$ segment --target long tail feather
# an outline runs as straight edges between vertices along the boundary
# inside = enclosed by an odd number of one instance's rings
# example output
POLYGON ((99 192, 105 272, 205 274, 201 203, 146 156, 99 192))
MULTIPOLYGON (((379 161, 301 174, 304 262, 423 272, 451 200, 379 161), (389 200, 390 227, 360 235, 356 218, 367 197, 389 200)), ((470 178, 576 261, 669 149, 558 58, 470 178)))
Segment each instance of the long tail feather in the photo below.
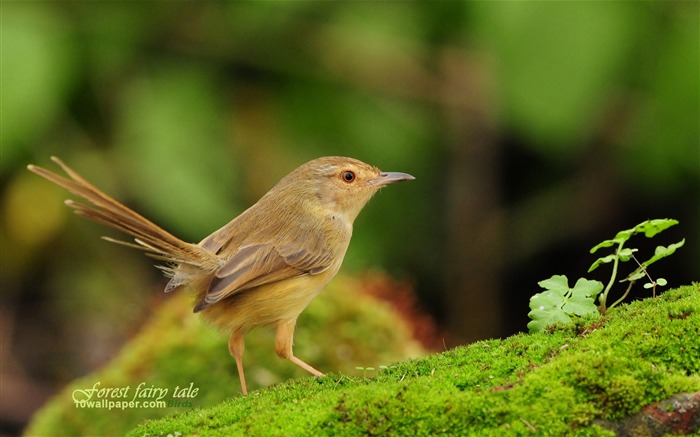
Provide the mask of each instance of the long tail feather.
POLYGON ((60 166, 71 179, 68 179, 41 167, 29 165, 28 169, 38 175, 66 189, 72 193, 88 201, 92 205, 86 205, 68 199, 65 204, 74 209, 75 213, 91 220, 116 229, 133 237, 136 244, 108 238, 105 240, 143 250, 150 256, 170 263, 190 265, 205 270, 212 270, 218 263, 218 257, 212 252, 198 245, 183 241, 101 191, 56 157, 50 158, 60 166))

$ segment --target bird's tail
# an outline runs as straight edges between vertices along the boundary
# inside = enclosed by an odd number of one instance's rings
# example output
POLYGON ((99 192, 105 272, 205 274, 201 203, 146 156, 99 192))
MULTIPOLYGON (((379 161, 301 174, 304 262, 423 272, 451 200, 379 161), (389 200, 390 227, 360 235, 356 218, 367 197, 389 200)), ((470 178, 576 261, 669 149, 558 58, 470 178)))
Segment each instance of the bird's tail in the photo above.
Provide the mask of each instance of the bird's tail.
POLYGON ((63 169, 70 179, 64 177, 38 166, 29 165, 28 169, 38 175, 66 189, 76 195, 88 201, 91 205, 82 204, 71 200, 66 200, 65 204, 74 209, 76 214, 126 233, 134 238, 134 243, 102 237, 108 241, 143 250, 151 257, 164 261, 170 265, 161 267, 168 274, 173 272, 172 265, 188 266, 207 271, 212 270, 218 265, 218 257, 211 251, 201 246, 183 241, 101 191, 56 157, 50 158, 63 169))

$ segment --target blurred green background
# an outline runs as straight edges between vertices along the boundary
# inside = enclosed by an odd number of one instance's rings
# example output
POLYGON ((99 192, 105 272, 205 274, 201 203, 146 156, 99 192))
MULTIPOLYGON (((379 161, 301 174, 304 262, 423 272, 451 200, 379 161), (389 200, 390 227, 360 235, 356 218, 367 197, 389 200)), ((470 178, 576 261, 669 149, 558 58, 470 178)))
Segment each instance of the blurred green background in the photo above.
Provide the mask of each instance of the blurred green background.
MULTIPOLYGON (((359 217, 343 271, 355 275, 379 269, 411 283, 423 306, 446 332, 446 346, 526 330, 529 297, 538 291, 537 282, 554 274, 582 277, 594 258, 587 251, 597 243, 648 218, 672 217, 681 222, 651 243, 666 244, 687 238, 686 247, 653 268, 674 287, 698 279, 700 250, 700 8, 698 2, 130 2, 31 2, 2 0, 1 154, 1 302, 2 389, 19 382, 28 401, 0 418, 4 432, 19 429, 32 411, 66 382, 106 362, 135 331, 162 294, 163 280, 143 255, 100 241, 100 234, 117 235, 71 215, 62 203, 67 194, 25 170, 28 163, 48 166, 50 155, 58 156, 104 190, 185 240, 198 241, 247 208, 292 168, 321 155, 349 155, 388 170, 412 173, 417 181, 391 187, 379 194, 359 217)), ((606 280, 603 271, 588 278, 606 280)))

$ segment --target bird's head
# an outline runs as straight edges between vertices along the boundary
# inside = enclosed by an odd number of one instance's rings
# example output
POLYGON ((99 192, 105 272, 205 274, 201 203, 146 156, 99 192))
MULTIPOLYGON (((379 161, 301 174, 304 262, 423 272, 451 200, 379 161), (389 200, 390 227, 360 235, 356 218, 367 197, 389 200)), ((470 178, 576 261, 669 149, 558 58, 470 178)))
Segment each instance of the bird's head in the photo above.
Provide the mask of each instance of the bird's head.
POLYGON ((388 184, 416 179, 409 174, 397 172, 383 172, 376 167, 353 158, 332 156, 315 159, 301 166, 285 177, 280 183, 293 191, 297 191, 298 195, 318 203, 319 208, 327 209, 342 215, 352 223, 362 209, 377 191, 388 184))

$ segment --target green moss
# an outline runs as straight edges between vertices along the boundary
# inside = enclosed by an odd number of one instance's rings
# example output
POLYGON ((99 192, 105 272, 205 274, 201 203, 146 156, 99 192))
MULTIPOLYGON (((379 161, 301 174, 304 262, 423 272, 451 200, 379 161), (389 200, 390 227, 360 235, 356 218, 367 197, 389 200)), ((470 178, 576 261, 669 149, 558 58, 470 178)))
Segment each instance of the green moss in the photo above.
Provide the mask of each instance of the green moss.
POLYGON ((278 435, 519 435, 523 434, 601 436, 615 434, 594 424, 599 419, 613 420, 639 411, 643 406, 665 399, 676 393, 700 391, 700 288, 696 284, 665 292, 661 297, 640 301, 611 310, 605 317, 589 318, 572 328, 556 329, 552 333, 514 336, 504 340, 485 341, 426 357, 398 363, 371 379, 333 374, 318 379, 300 378, 254 392, 250 396, 233 398, 211 407, 191 410, 173 417, 144 423, 131 432, 129 436, 177 435, 278 435))
MULTIPOLYGON (((37 413, 24 433, 28 436, 122 435, 146 419, 159 417, 219 403, 241 392, 234 362, 228 352, 227 337, 202 322, 191 310, 190 296, 184 293, 170 296, 149 322, 107 367, 73 382, 37 413), (117 399, 131 401, 140 383, 145 387, 168 388, 167 405, 162 407, 114 409, 96 408, 77 408, 73 400, 74 391, 96 388, 130 388, 127 396, 117 399), (174 398, 173 390, 190 386, 197 389, 196 397, 174 398)), ((359 374, 355 366, 374 367, 409 357, 424 355, 425 351, 411 336, 410 329, 390 306, 363 293, 364 283, 341 275, 309 307, 300 317, 297 328, 295 354, 322 370, 359 374)), ((278 383, 289 378, 309 375, 305 371, 276 356, 274 350, 274 333, 268 329, 258 329, 247 335, 244 359, 248 384, 251 389, 278 383)), ((281 390, 269 398, 280 404, 286 401, 281 390)), ((251 404, 243 414, 258 414, 251 404)), ((208 428, 226 424, 207 420, 208 428)))

